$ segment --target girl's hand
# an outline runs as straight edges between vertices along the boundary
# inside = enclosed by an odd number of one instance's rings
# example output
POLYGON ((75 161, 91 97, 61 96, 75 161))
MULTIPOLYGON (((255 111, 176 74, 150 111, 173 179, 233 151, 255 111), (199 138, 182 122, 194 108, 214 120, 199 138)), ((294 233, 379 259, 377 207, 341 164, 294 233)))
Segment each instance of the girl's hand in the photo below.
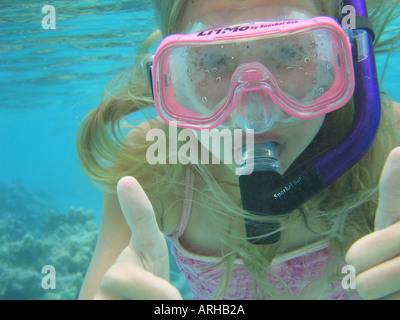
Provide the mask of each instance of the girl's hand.
POLYGON ((131 239, 129 244, 121 253, 114 263, 105 274, 100 285, 100 289, 93 299, 152 299, 156 300, 173 299, 182 299, 180 293, 174 286, 169 283, 169 258, 167 245, 165 239, 160 231, 158 227, 153 209, 151 204, 145 193, 137 181, 131 177, 124 177, 118 182, 117 189, 120 205, 123 213, 132 233, 131 239))
POLYGON ((346 256, 346 262, 355 267, 357 275, 356 280, 356 288, 361 297, 365 299, 400 299, 400 148, 396 148, 391 153, 388 158, 382 173, 379 188, 379 203, 375 218, 375 231, 365 236, 353 244, 346 256))

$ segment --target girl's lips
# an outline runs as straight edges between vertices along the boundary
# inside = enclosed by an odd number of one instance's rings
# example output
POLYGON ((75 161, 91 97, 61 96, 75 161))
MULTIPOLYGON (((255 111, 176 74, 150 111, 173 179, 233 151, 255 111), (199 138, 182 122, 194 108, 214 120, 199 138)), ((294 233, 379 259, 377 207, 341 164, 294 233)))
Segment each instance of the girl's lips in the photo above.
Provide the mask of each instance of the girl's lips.
POLYGON ((285 143, 285 139, 282 137, 278 135, 267 132, 263 133, 254 135, 254 141, 255 143, 270 142, 274 142, 278 144, 283 144, 285 143))
POLYGON ((235 159, 240 159, 241 157, 242 151, 242 147, 246 145, 249 142, 254 141, 254 143, 256 143, 271 142, 276 143, 276 150, 278 154, 279 157, 286 142, 285 138, 279 135, 275 134, 271 132, 264 132, 266 133, 258 134, 253 134, 252 136, 246 137, 246 135, 243 135, 239 137, 235 137, 235 139, 241 139, 241 141, 239 140, 239 144, 235 145, 239 147, 236 147, 234 151, 235 157, 235 159))

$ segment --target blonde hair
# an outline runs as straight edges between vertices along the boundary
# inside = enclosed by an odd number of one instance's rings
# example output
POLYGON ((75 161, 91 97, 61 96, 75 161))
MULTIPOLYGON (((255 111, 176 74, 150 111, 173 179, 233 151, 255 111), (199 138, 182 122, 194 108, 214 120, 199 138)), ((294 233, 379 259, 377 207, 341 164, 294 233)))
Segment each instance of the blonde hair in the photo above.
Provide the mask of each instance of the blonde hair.
MULTIPOLYGON (((159 218, 160 227, 163 228, 163 217, 171 213, 160 199, 167 195, 173 195, 177 202, 184 201, 183 195, 185 166, 179 165, 149 165, 146 160, 146 151, 150 143, 145 140, 145 134, 151 127, 159 127, 159 123, 153 119, 147 119, 146 126, 140 125, 144 119, 128 120, 126 117, 140 110, 146 115, 146 108, 153 105, 152 94, 146 70, 146 62, 150 60, 149 48, 163 37, 177 31, 180 15, 184 13, 186 0, 153 0, 159 24, 159 28, 138 49, 135 65, 113 82, 105 91, 101 104, 87 115, 79 131, 77 138, 77 147, 81 166, 86 175, 106 191, 114 193, 117 181, 122 177, 128 175, 136 176, 151 200, 159 218), (126 140, 126 131, 130 129, 130 138, 126 140)), ((374 215, 377 203, 377 188, 381 171, 386 158, 392 147, 400 141, 391 102, 387 95, 382 92, 382 118, 379 132, 371 148, 361 160, 326 190, 288 215, 280 219, 282 231, 288 228, 299 216, 310 226, 316 221, 323 222, 325 229, 316 231, 331 240, 330 250, 334 257, 320 282, 312 288, 314 293, 304 292, 304 296, 316 298, 321 297, 328 283, 335 279, 339 264, 348 248, 355 240, 372 231, 374 215)), ((229 224, 229 231, 222 238, 228 253, 221 261, 226 267, 226 272, 215 295, 217 299, 222 297, 229 283, 230 274, 235 257, 240 256, 258 284, 265 292, 276 298, 291 297, 290 289, 285 295, 275 289, 266 279, 266 272, 279 244, 268 246, 255 246, 248 243, 243 235, 243 217, 258 219, 241 209, 240 198, 233 202, 221 187, 226 181, 217 181, 210 171, 210 165, 192 165, 197 181, 201 181, 204 188, 194 190, 194 201, 207 208, 204 212, 204 217, 214 222, 210 224, 216 231, 229 224)), ((350 104, 328 115, 318 135, 291 167, 295 167, 335 144, 345 135, 351 124, 354 106, 350 104)), ((399 14, 396 10, 400 1, 367 0, 371 20, 375 27, 377 38, 375 45, 376 54, 390 51, 398 48, 399 33, 393 32, 390 37, 382 37, 389 24, 399 14)), ((321 11, 327 14, 337 15, 340 11, 339 2, 319 1, 321 11)), ((277 218, 266 217, 261 220, 270 221, 277 218)), ((167 126, 163 126, 167 135, 167 126)))

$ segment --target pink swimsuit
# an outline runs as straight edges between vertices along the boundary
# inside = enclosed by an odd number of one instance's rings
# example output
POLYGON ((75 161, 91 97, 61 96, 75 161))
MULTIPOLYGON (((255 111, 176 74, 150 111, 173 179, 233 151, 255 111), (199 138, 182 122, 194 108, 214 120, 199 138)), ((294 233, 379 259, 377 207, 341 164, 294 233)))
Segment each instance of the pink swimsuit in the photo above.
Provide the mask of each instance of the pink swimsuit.
MULTIPOLYGON (((187 170, 186 181, 186 199, 180 223, 176 231, 167 237, 171 240, 171 250, 178 266, 186 280, 195 300, 211 300, 218 288, 219 281, 225 272, 225 264, 218 264, 220 259, 216 257, 201 256, 187 251, 181 244, 179 240, 185 230, 189 220, 191 209, 192 188, 194 176, 191 170, 187 170)), ((294 298, 320 275, 324 268, 328 257, 328 240, 322 240, 305 247, 275 257, 270 266, 271 271, 267 275, 268 281, 289 298, 294 298), (279 279, 272 274, 276 273, 287 285, 283 285, 279 279)), ((232 272, 229 285, 223 299, 250 300, 260 297, 261 289, 255 282, 240 259, 236 259, 232 272)), ((346 290, 342 288, 341 281, 337 281, 326 296, 314 297, 310 294, 310 299, 360 299, 354 290, 346 290)))

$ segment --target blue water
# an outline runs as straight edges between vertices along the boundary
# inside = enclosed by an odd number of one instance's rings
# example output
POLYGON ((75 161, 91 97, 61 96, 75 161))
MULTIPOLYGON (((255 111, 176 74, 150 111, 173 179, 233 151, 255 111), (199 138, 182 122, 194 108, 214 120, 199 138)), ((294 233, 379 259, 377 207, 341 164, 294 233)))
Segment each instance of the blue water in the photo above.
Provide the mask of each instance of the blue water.
POLYGON ((98 192, 92 188, 80 172, 74 145, 75 134, 84 115, 98 104, 102 92, 107 83, 124 69, 132 64, 135 48, 154 27, 150 1, 87 1, 83 2, 57 1, 49 2, 56 8, 56 30, 43 30, 41 22, 45 14, 40 13, 44 3, 28 1, 2 1, 0 5, 1 17, 0 68, 0 132, 2 149, 5 156, 1 157, 1 180, 23 179, 26 186, 30 188, 39 188, 49 192, 57 201, 59 210, 66 211, 70 205, 93 208, 99 213, 101 203, 98 192))
MULTIPOLYGON (((3 196, 0 217, 10 217, 16 212, 24 212, 12 220, 19 225, 36 217, 39 226, 47 213, 40 216, 40 210, 51 210, 67 214, 71 206, 75 208, 93 209, 96 222, 100 222, 101 193, 90 184, 80 171, 74 143, 77 130, 85 114, 97 105, 103 90, 110 80, 132 64, 134 52, 138 45, 155 27, 150 0, 120 1, 49 1, 45 3, 33 1, 15 1, 1 0, 0 5, 0 142, 2 153, 0 159, 0 185, 3 196), (41 23, 44 15, 41 11, 44 4, 53 5, 56 10, 56 30, 43 30, 41 23)), ((382 88, 396 101, 400 101, 400 53, 393 53, 382 88)), ((11 268, 10 261, 0 261, 0 288, 5 286, 1 277, 6 265, 11 268)), ((385 59, 384 55, 376 60, 381 74, 385 59)), ((12 297, 17 297, 24 289, 22 284, 12 297)), ((24 230, 29 227, 24 226, 18 230, 24 230)), ((36 278, 40 279, 40 271, 36 278)))

